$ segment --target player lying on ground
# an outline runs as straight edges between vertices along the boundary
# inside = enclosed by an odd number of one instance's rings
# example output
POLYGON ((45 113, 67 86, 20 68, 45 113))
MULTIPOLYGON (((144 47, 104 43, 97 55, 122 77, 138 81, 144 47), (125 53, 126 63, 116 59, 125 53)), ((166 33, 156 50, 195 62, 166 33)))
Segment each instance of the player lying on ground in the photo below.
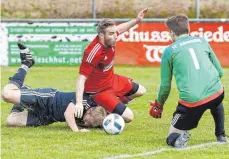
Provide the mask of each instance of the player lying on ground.
POLYGON ((222 102, 224 98, 224 90, 220 78, 222 77, 223 73, 221 66, 213 51, 207 41, 202 38, 189 36, 190 29, 187 16, 183 15, 178 15, 170 18, 165 22, 169 30, 171 38, 173 42, 170 46, 166 48, 162 56, 161 69, 161 81, 157 99, 155 103, 151 102, 150 114, 155 118, 161 118, 161 114, 163 109, 163 106, 168 97, 171 87, 172 74, 174 74, 179 92, 179 98, 178 105, 174 113, 167 139, 167 144, 176 147, 184 147, 190 136, 188 131, 197 127, 199 121, 206 110, 210 109, 212 115, 215 123, 215 134, 218 142, 226 142, 227 138, 225 137, 224 122, 224 108, 222 102))
POLYGON ((15 104, 14 105, 11 112, 7 119, 7 126, 35 126, 46 125, 51 124, 55 122, 66 122, 74 132, 79 132, 77 131, 85 132, 89 131, 87 129, 83 129, 79 130, 77 124, 84 127, 95 127, 102 126, 102 122, 107 114, 104 108, 99 106, 87 95, 83 95, 83 105, 84 109, 82 118, 75 118, 74 114, 75 106, 75 92, 61 92, 55 89, 49 88, 45 88, 31 89, 27 87, 23 86, 24 80, 28 70, 34 64, 34 60, 31 55, 28 48, 21 44, 18 44, 20 51, 20 56, 22 65, 14 75, 8 79, 10 79, 9 83, 3 88, 2 95, 2 99, 6 102, 15 104), (28 111, 24 111, 24 107, 28 109, 28 111))
POLYGON ((116 40, 117 40, 119 34, 121 34, 134 26, 142 20, 145 14, 149 10, 147 8, 138 13, 137 19, 133 19, 130 21, 116 26, 114 21, 111 19, 105 19, 99 22, 97 29, 98 34, 95 38, 89 45, 84 52, 82 63, 80 67, 79 75, 76 84, 76 111, 75 115, 78 117, 82 117, 83 107, 82 99, 84 91, 85 92, 90 95, 97 104, 105 108, 108 112, 112 113, 116 113, 120 115, 124 118, 125 122, 131 122, 134 116, 133 113, 125 104, 137 97, 141 96, 145 94, 146 90, 143 86, 134 82, 129 78, 115 74, 114 73, 114 61, 116 40))

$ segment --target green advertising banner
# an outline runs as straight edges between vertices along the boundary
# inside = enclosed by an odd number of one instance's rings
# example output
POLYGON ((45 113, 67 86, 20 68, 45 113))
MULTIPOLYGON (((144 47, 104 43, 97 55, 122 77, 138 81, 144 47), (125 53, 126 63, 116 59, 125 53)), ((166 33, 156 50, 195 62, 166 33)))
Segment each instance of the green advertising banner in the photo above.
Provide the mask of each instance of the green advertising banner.
POLYGON ((87 45, 93 40, 96 35, 96 28, 95 23, 9 23, 3 23, 0 29, 4 31, 2 38, 4 43, 5 42, 2 46, 1 64, 11 66, 20 64, 19 50, 17 44, 18 41, 26 45, 30 50, 32 54, 35 59, 36 65, 47 65, 51 66, 64 65, 80 65, 82 59, 83 53, 87 45))
POLYGON ((8 26, 8 33, 11 34, 95 34, 96 32, 96 27, 94 26, 8 26))
MULTIPOLYGON (((82 59, 82 55, 84 51, 84 50, 89 43, 88 41, 84 42, 23 42, 23 45, 24 44, 30 48, 31 53, 35 59, 36 63, 36 65, 43 65, 41 66, 48 65, 78 65, 81 63, 82 59)), ((9 66, 17 65, 20 64, 19 50, 16 42, 9 42, 9 47, 8 62, 9 66)))

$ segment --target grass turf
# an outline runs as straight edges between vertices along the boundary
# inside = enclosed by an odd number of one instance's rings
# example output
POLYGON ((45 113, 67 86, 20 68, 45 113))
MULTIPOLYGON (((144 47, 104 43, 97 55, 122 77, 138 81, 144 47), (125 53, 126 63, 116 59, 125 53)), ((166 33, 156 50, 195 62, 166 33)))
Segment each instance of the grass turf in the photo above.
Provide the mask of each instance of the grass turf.
MULTIPOLYGON (((167 148, 165 141, 168 131, 170 125, 170 121, 177 104, 178 94, 174 80, 169 98, 165 104, 162 119, 154 119, 148 115, 149 106, 147 101, 155 99, 160 79, 160 69, 152 67, 138 67, 116 66, 115 71, 119 74, 133 78, 137 82, 146 87, 147 91, 146 95, 137 99, 128 106, 134 111, 135 117, 134 121, 130 124, 126 124, 126 127, 123 133, 115 136, 105 134, 103 130, 93 129, 88 133, 74 133, 67 127, 65 123, 56 123, 48 126, 24 128, 7 128, 5 122, 7 117, 11 109, 12 105, 1 101, 1 116, 2 158, 23 159, 21 158, 36 159, 53 158, 57 159, 70 158, 101 158, 126 154, 135 154, 167 148)), ((78 67, 38 67, 34 66, 29 72, 26 78, 25 83, 35 88, 55 88, 64 91, 75 91, 75 82, 78 72, 78 67)), ((229 158, 229 143, 222 145, 215 145, 208 147, 182 151, 172 151, 172 150, 149 156, 135 157, 133 158, 174 158, 178 159, 191 158, 195 159, 198 158, 229 158)), ((214 123, 209 111, 206 111, 197 128, 191 131, 192 136, 188 144, 188 146, 212 142, 216 141, 214 134, 214 123)), ((224 102, 225 110, 225 126, 226 132, 229 132, 229 99, 227 94, 229 93, 229 69, 224 67, 224 76, 222 79, 225 89, 226 94, 224 102)), ((1 89, 8 81, 8 77, 12 75, 17 71, 17 67, 1 67, 1 89)))

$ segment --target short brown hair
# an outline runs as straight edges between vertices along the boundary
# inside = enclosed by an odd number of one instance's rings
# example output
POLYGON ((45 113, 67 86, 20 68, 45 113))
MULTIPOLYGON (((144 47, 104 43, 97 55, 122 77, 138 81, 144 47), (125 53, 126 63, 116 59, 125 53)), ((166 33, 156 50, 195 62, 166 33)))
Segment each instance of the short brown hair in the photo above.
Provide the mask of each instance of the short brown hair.
POLYGON ((115 22, 111 19, 104 19, 98 23, 97 30, 98 35, 100 33, 104 33, 106 28, 108 28, 110 26, 114 26, 115 24, 115 22))
POLYGON ((178 15, 176 15, 168 18, 165 22, 168 28, 174 32, 176 36, 179 36, 183 34, 188 34, 190 30, 188 18, 186 15, 182 14, 178 15))
POLYGON ((90 108, 91 109, 90 112, 91 110, 90 117, 87 121, 90 126, 93 127, 102 127, 102 124, 104 119, 107 115, 107 114, 106 110, 102 107, 101 106, 98 106, 90 108))

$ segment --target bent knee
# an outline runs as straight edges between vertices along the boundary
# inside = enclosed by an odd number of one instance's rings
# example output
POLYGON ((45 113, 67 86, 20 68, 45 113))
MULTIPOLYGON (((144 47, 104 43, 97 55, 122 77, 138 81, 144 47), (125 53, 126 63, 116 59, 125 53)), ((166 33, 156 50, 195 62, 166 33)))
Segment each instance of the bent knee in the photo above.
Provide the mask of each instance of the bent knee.
POLYGON ((16 86, 12 84, 9 84, 5 86, 2 91, 1 96, 4 101, 10 103, 16 104, 20 103, 20 91, 16 86))
POLYGON ((22 112, 16 113, 18 112, 14 112, 12 113, 8 116, 6 121, 6 125, 10 127, 15 127, 26 126, 27 120, 27 112, 22 112))
POLYGON ((139 86, 137 93, 138 96, 143 96, 146 92, 146 88, 144 86, 140 85, 139 86))
POLYGON ((133 116, 129 116, 124 119, 125 123, 129 123, 133 121, 134 118, 134 114, 133 116))
POLYGON ((6 102, 10 102, 11 98, 12 91, 8 89, 5 87, 4 87, 2 91, 2 92, 1 96, 4 101, 6 102))
POLYGON ((134 117, 134 115, 132 111, 128 108, 125 108, 127 109, 123 112, 122 116, 125 122, 125 123, 129 123, 133 121, 134 117))
POLYGON ((13 113, 12 113, 7 117, 6 124, 6 125, 12 127, 18 125, 16 123, 16 119, 13 115, 13 113))

